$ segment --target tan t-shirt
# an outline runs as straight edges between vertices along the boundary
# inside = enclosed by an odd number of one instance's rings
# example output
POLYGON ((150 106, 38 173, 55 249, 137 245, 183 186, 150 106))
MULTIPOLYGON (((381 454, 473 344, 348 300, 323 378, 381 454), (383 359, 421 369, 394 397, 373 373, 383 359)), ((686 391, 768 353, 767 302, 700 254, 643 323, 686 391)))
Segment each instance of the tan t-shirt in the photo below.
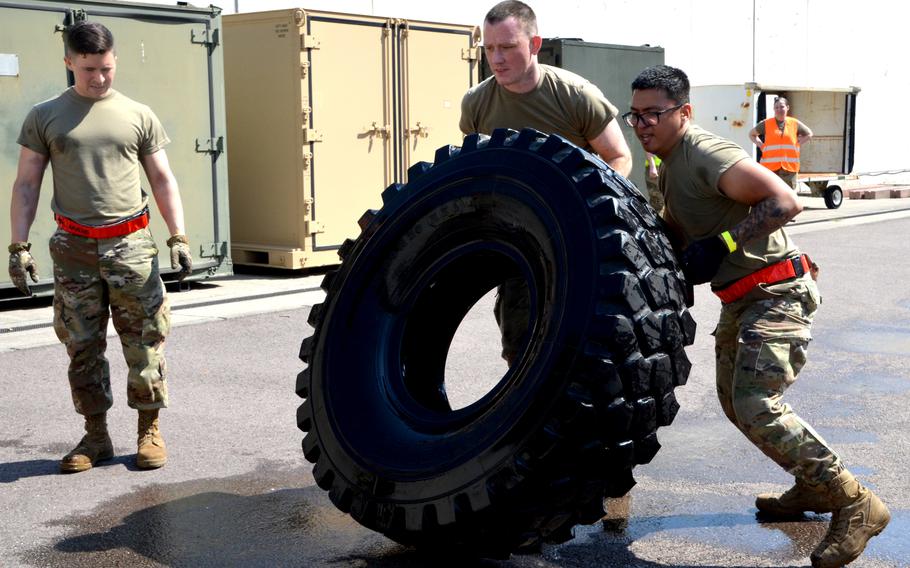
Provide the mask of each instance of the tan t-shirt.
POLYGON ((527 127, 534 128, 543 132, 559 134, 580 147, 590 149, 588 141, 599 136, 618 113, 617 108, 608 101, 597 87, 582 77, 565 70, 540 64, 541 74, 537 87, 530 92, 518 94, 501 87, 494 78, 490 77, 469 90, 463 97, 460 128, 464 134, 478 133, 489 134, 496 128, 510 128, 518 130, 527 127))
MULTIPOLYGON (((750 158, 740 146, 691 124, 682 139, 662 163, 658 185, 665 199, 664 217, 672 224, 681 228, 687 243, 717 235, 732 228, 748 215, 751 206, 730 199, 718 188, 718 181, 723 173, 739 161, 750 158)), ((746 243, 726 257, 711 283, 713 287, 724 286, 768 265, 799 253, 782 228, 765 237, 746 243)))
POLYGON ((53 172, 54 190, 51 207, 54 212, 86 225, 100 225, 110 223, 138 212, 148 204, 148 197, 141 187, 141 166, 138 157, 154 153, 170 142, 160 122, 151 110, 116 91, 99 100, 82 97, 71 87, 59 96, 34 106, 24 121, 17 142, 31 150, 49 157, 53 172))

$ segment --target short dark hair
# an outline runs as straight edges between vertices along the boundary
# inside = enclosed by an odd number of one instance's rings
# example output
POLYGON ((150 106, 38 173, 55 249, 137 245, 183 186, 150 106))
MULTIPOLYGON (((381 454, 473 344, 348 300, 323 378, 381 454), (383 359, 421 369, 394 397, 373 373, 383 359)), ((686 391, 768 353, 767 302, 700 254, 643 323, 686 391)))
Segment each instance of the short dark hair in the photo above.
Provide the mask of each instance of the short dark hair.
POLYGON ((79 54, 83 55, 94 54, 104 54, 114 49, 114 38, 109 29, 102 24, 83 20, 68 27, 64 32, 64 38, 67 54, 79 54))
POLYGON ((526 4, 517 0, 505 0, 500 2, 490 9, 486 16, 484 21, 492 24, 496 24, 510 17, 514 17, 522 26, 529 36, 535 36, 538 34, 537 19, 533 10, 526 4))
POLYGON ((787 98, 782 96, 775 96, 774 99, 774 103, 781 102, 788 107, 790 106, 787 98))
POLYGON ((658 89, 664 91, 667 96, 678 104, 688 103, 690 86, 687 75, 680 69, 665 65, 655 65, 645 69, 636 77, 631 86, 632 90, 658 89))

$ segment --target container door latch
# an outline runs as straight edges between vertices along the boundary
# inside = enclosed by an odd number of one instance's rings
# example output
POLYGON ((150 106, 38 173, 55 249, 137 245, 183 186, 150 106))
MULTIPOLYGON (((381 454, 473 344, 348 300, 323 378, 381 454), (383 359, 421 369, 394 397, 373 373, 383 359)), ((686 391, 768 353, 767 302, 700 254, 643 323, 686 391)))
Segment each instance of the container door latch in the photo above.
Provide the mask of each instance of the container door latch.
POLYGON ((196 29, 191 29, 191 43, 201 45, 207 47, 211 51, 217 46, 219 45, 219 29, 210 29, 207 27, 197 33, 196 29))
POLYGON ((224 151, 224 146, 223 135, 216 138, 195 139, 195 149, 196 153, 211 154, 216 157, 224 151))

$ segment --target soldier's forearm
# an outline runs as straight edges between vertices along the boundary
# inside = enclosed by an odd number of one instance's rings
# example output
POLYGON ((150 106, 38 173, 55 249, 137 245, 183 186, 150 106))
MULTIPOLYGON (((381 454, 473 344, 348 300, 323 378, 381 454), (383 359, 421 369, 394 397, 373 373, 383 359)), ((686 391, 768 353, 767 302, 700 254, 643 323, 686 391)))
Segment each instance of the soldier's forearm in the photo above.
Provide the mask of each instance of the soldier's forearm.
POLYGON ((798 214, 800 209, 797 203, 795 207, 782 204, 777 197, 768 197, 753 206, 748 216, 729 231, 735 243, 744 244, 756 239, 765 237, 783 226, 798 214))
POLYGON ((37 210, 39 193, 40 187, 36 187, 32 184, 17 182, 13 186, 10 210, 11 228, 11 242, 27 241, 31 227, 35 219, 37 210))

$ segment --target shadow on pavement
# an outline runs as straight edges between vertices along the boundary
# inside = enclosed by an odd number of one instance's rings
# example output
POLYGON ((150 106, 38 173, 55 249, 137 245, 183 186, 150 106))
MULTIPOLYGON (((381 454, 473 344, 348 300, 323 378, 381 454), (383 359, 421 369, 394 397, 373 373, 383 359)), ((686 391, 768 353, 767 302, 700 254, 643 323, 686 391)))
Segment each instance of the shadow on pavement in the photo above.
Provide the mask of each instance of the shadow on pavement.
POLYGON ((14 462, 0 463, 0 484, 5 483, 12 483, 21 479, 35 477, 51 475, 59 475, 59 460, 37 459, 14 462))
MULTIPOLYGON (((56 475, 76 475, 76 473, 61 473, 59 465, 61 460, 55 459, 36 459, 16 462, 0 463, 0 483, 12 483, 25 478, 56 475)), ((136 453, 125 455, 118 455, 111 459, 96 463, 94 469, 116 466, 121 466, 130 471, 143 471, 135 465, 136 453)))
MULTIPOLYGON (((22 560, 46 567, 145 566, 283 566, 375 568, 458 567, 546 568, 551 567, 654 568, 668 566, 639 558, 631 546, 651 533, 680 529, 710 530, 756 524, 754 517, 744 514, 675 515, 632 518, 628 530, 603 530, 600 526, 580 527, 576 539, 564 545, 544 546, 541 554, 515 555, 508 561, 468 560, 455 556, 458 550, 420 551, 404 547, 359 525, 331 504, 325 492, 309 484, 313 481, 307 468, 288 470, 285 464, 274 468, 267 464, 251 474, 219 479, 204 479, 172 484, 151 484, 103 504, 87 514, 65 518, 52 524, 67 528, 67 535, 51 547, 32 548, 22 560)), ((825 523, 802 523, 814 539, 825 523)), ((44 460, 38 469, 56 468, 56 461, 44 460)), ((791 531, 782 531, 795 541, 805 537, 791 531)), ((699 555, 697 542, 692 549, 693 559, 699 555)), ((685 563, 676 568, 695 568, 685 563)), ((779 566, 791 564, 784 559, 779 566)))

